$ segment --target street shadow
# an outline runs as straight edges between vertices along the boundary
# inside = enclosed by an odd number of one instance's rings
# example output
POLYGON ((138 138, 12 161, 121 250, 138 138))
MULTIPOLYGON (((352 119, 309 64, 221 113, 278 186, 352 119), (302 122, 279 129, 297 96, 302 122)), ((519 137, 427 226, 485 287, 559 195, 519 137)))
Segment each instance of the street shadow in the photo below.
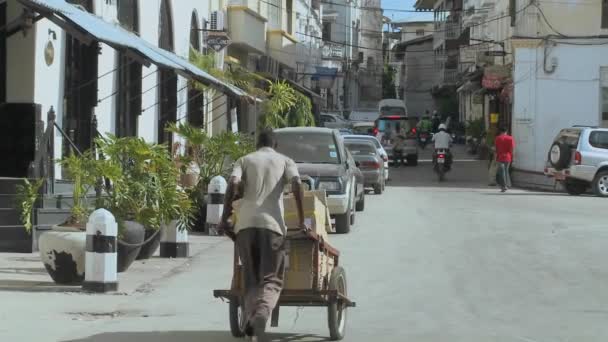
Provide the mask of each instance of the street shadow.
POLYGON ((39 281, 17 280, 11 280, 7 279, 5 280, 0 280, 0 292, 50 292, 48 293, 60 292, 64 293, 67 292, 78 293, 83 292, 81 286, 77 285, 73 286, 56 284, 55 282, 49 281, 39 281))
MULTIPOLYGON (((569 195, 564 193, 542 192, 510 192, 508 191, 504 193, 500 192, 500 190, 497 190, 494 194, 494 192, 483 193, 483 195, 490 196, 534 196, 545 197, 549 196, 562 197, 572 197, 569 195)), ((593 197, 591 196, 579 196, 582 197, 593 197)))
MULTIPOLYGON (((230 332, 226 331, 173 331, 159 332, 152 331, 150 332, 116 332, 102 333, 79 339, 65 340, 60 342, 169 342, 199 342, 203 341, 226 342, 243 341, 243 339, 237 339, 231 336, 230 332)), ((316 342, 329 341, 328 338, 307 334, 274 334, 270 333, 269 336, 271 342, 316 342)))

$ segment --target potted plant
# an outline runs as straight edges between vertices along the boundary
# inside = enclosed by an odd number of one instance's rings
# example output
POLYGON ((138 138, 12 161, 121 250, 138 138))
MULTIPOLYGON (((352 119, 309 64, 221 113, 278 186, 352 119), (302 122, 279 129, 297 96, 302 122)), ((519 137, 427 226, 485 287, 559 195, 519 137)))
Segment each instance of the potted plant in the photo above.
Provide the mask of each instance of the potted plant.
POLYGON ((226 132, 213 136, 208 136, 205 130, 186 123, 180 123, 171 125, 166 129, 184 139, 186 147, 182 154, 176 153, 174 157, 182 175, 195 170, 199 171, 198 181, 193 185, 184 187, 199 214, 196 218, 198 228, 204 228, 206 209, 206 198, 208 185, 212 178, 218 175, 227 177, 230 173, 233 162, 254 150, 254 145, 252 139, 239 133, 226 132))
POLYGON ((141 258, 150 257, 159 247, 161 225, 178 218, 183 226, 188 226, 191 218, 191 205, 186 194, 178 189, 178 180, 179 172, 170 157, 167 147, 163 145, 148 144, 143 139, 135 137, 119 138, 111 135, 106 138, 100 138, 97 142, 100 153, 105 157, 101 164, 101 173, 106 179, 102 187, 104 195, 98 205, 113 213, 119 223, 118 262, 118 272, 124 272, 141 253, 141 258))
POLYGON ((59 161, 68 179, 73 181, 72 202, 68 219, 63 223, 53 226, 52 230, 46 232, 39 237, 38 244, 41 259, 53 281, 62 284, 79 284, 84 280, 86 235, 86 223, 92 207, 87 198, 88 193, 94 186, 96 181, 95 160, 89 151, 81 155, 73 154, 59 161))

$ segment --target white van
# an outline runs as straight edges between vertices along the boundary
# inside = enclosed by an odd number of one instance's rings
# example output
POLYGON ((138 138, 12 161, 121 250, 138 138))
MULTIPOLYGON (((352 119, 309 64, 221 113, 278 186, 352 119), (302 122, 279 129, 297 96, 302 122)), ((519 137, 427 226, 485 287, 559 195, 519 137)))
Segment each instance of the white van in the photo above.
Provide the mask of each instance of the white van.
POLYGON ((398 116, 407 116, 407 109, 405 104, 403 100, 397 99, 384 99, 379 102, 378 110, 379 112, 379 116, 397 115, 398 116))
POLYGON ((371 109, 369 110, 360 110, 352 111, 349 116, 349 120, 353 122, 372 122, 376 120, 379 116, 380 114, 378 110, 371 109))

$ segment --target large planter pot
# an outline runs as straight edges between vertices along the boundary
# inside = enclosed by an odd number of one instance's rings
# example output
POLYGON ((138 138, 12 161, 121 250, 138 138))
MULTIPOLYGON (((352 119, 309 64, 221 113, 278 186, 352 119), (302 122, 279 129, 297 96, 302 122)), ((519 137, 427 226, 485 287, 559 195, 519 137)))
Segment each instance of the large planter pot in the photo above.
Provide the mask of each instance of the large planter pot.
POLYGON ((160 231, 151 229, 145 229, 145 236, 144 241, 147 241, 141 248, 136 260, 142 260, 151 258, 159 248, 161 236, 160 231), (153 238, 150 240, 148 239, 153 238))
POLYGON ((84 281, 85 269, 86 233, 76 228, 55 226, 52 230, 44 233, 38 238, 38 246, 41 259, 47 271, 51 277, 56 283, 66 285, 76 285, 80 284, 84 281))
POLYGON ((144 242, 145 236, 145 230, 142 224, 131 221, 124 221, 124 228, 121 233, 121 237, 118 242, 117 253, 117 272, 121 273, 127 270, 136 259, 141 249, 141 243, 144 242))

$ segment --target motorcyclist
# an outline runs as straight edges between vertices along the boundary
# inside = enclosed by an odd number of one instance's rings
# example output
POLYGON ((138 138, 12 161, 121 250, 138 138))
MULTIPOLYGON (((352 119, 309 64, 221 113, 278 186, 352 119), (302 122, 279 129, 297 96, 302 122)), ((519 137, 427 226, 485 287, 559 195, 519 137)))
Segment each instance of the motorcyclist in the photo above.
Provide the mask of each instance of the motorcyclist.
POLYGON ((431 122, 432 128, 432 132, 434 133, 438 132, 438 128, 441 123, 441 119, 436 109, 433 113, 433 114, 431 122))
POLYGON ((404 150, 405 146, 405 141, 406 137, 404 132, 400 132, 399 134, 395 134, 393 148, 393 162, 396 167, 405 164, 404 162, 405 156, 404 150))
POLYGON ((441 149, 446 151, 446 165, 450 170, 452 163, 452 154, 450 149, 452 144, 453 140, 452 136, 447 132, 447 128, 445 124, 440 124, 438 128, 439 132, 434 135, 432 139, 434 143, 435 147, 435 151, 433 157, 434 162, 437 156, 437 150, 441 150, 441 149))

